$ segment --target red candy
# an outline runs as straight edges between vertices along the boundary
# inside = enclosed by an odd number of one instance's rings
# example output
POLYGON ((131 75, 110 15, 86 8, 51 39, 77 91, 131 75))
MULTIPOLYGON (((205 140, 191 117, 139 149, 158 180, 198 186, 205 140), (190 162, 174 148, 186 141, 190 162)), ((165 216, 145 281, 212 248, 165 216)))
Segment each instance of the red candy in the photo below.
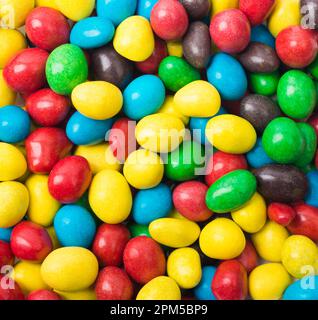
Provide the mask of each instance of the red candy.
POLYGON ((55 92, 50 89, 42 89, 30 95, 26 100, 26 107, 28 112, 31 117, 38 125, 50 127, 51 126, 55 126, 61 123, 66 117, 70 109, 70 102, 68 98, 64 96, 56 94, 55 92))
POLYGON ((173 202, 175 207, 178 212, 190 220, 199 222, 204 221, 210 218, 213 214, 206 205, 205 199, 208 188, 205 184, 197 181, 190 181, 179 184, 174 190, 173 193, 173 202))
POLYGON ((318 170, 318 150, 315 157, 315 165, 318 170))
POLYGON ((145 236, 140 236, 130 240, 125 248, 123 257, 124 261, 124 265, 126 270, 130 277, 137 282, 141 284, 145 284, 154 278, 165 274, 166 264, 166 260, 162 249, 159 244, 152 239, 145 236))
POLYGON ((247 296, 248 290, 247 272, 241 263, 236 260, 230 260, 221 263, 218 267, 215 274, 213 278, 211 287, 213 293, 218 300, 245 300, 247 296))
POLYGON ((3 75, 6 81, 10 87, 14 90, 18 92, 25 93, 31 93, 44 87, 46 83, 46 77, 45 72, 46 62, 49 56, 48 52, 38 48, 31 48, 20 51, 15 57, 14 56, 6 66, 3 71, 3 75))
POLYGON ((27 157, 28 167, 32 172, 45 174, 50 172, 55 164, 61 159, 65 157, 70 151, 72 147, 72 144, 67 137, 64 130, 59 128, 39 128, 30 134, 26 140, 25 144, 27 157))
POLYGON ((268 207, 268 215, 269 219, 279 224, 284 226, 288 226, 293 220, 295 218, 296 214, 295 210, 290 206, 286 204, 278 203, 271 203, 268 207))
POLYGON ((255 26, 260 24, 267 19, 267 18, 271 12, 275 4, 275 0, 263 0, 259 1, 253 0, 240 0, 239 3, 239 9, 246 15, 250 22, 252 26, 255 26))
POLYGON ((27 300, 62 300, 60 296, 54 292, 49 290, 40 290, 42 289, 31 292, 27 297, 27 300))
POLYGON ((251 30, 249 22, 247 18, 241 10, 235 9, 229 9, 216 14, 213 18, 211 22, 210 28, 210 32, 212 39, 216 45, 221 51, 232 54, 242 52, 248 45, 250 40, 251 30))
POLYGON ((126 272, 118 267, 106 267, 102 270, 101 270, 97 279, 95 288, 96 296, 98 300, 131 300, 133 296, 133 285, 126 272))
POLYGON ((253 245, 251 241, 247 240, 246 243, 245 247, 243 251, 240 256, 235 259, 240 262, 244 267, 246 269, 247 273, 250 273, 258 264, 258 256, 256 250, 253 245))
POLYGON ((26 260, 34 262, 40 262, 44 260, 48 254, 52 251, 53 247, 51 239, 48 233, 45 228, 39 225, 29 221, 23 221, 16 225, 13 229, 11 237, 11 246, 13 254, 19 259, 26 260))
POLYGON ((159 0, 153 8, 151 12, 151 16, 150 21, 151 21, 151 25, 155 33, 161 38, 165 40, 177 40, 183 37, 183 36, 187 30, 189 22, 187 13, 185 9, 182 5, 178 0, 159 0))
POLYGON ((310 118, 308 122, 309 122, 309 123, 315 130, 317 137, 318 139, 318 113, 314 113, 316 114, 313 114, 310 118))
POLYGON ((14 261, 14 257, 10 248, 10 244, 4 241, 0 240, 0 269, 4 266, 8 265, 12 265, 12 264, 14 261))
POLYGON ((160 62, 165 58, 168 54, 166 43, 162 40, 158 38, 157 38, 155 42, 155 46, 154 50, 152 54, 147 60, 140 62, 136 63, 136 65, 139 71, 145 74, 157 74, 160 62))
POLYGON ((285 29, 281 31, 278 35, 276 39, 276 50, 279 57, 283 63, 292 68, 304 68, 308 66, 312 62, 313 62, 317 55, 318 49, 317 39, 314 31, 307 29, 303 29, 299 26, 293 26, 285 29))
POLYGON ((25 24, 26 33, 31 42, 39 48, 44 50, 51 51, 57 47, 61 45, 69 42, 70 31, 70 27, 66 18, 58 11, 54 9, 45 7, 38 7, 31 11, 26 20, 26 26, 25 24))
POLYGON ((84 158, 80 156, 69 156, 59 161, 59 162, 55 165, 50 173, 48 183, 49 191, 54 198, 60 202, 65 204, 77 202, 81 197, 89 187, 92 177, 92 173, 88 161, 84 158))
POLYGON ((107 224, 103 224, 98 228, 92 247, 92 251, 98 259, 101 266, 119 266, 122 264, 123 254, 126 245, 130 238, 130 233, 128 229, 124 225, 120 224, 114 225, 107 224))
POLYGON ((226 174, 233 171, 241 169, 248 169, 248 166, 245 157, 241 155, 230 154, 219 151, 216 151, 211 158, 208 164, 206 173, 205 178, 206 183, 210 186, 217 180, 226 174))
POLYGON ((24 300, 24 295, 21 289, 17 283, 12 279, 5 275, 0 274, 0 301, 5 300, 24 300))

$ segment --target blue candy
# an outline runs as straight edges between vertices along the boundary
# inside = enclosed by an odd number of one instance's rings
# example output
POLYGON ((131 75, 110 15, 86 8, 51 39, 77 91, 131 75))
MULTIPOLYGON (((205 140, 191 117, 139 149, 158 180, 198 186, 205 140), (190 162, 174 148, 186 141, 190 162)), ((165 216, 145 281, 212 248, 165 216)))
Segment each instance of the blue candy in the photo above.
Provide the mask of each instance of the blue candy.
POLYGON ((283 300, 318 300, 318 276, 309 276, 295 282, 288 286, 283 295, 283 300))
POLYGON ((165 88, 163 83, 157 76, 151 75, 144 75, 137 78, 130 83, 126 88, 123 93, 124 101, 123 110, 127 116, 131 119, 135 120, 139 120, 146 116, 154 113, 159 110, 164 102, 165 98, 165 88))
POLYGON ((202 277, 200 282, 194 289, 194 294, 197 299, 202 300, 216 300, 216 298, 212 292, 211 285, 213 279, 216 271, 216 268, 213 266, 206 266, 202 268, 202 277))
POLYGON ((207 70, 207 77, 209 82, 216 87, 220 94, 223 99, 228 100, 239 100, 245 95, 247 88, 248 83, 246 74, 243 68, 239 62, 233 57, 227 54, 223 53, 217 53, 211 60, 207 70))
POLYGON ((161 183, 157 186, 151 189, 141 190, 136 194, 133 204, 132 213, 134 220, 139 224, 146 225, 157 219, 162 218, 167 216, 172 209, 172 194, 170 188, 166 185, 161 183))
POLYGON ((115 26, 119 25, 122 21, 131 16, 135 13, 137 5, 137 0, 97 0, 96 8, 97 12, 97 15, 101 17, 105 17, 109 19, 113 22, 115 26))
POLYGON ((309 205, 313 206, 318 207, 318 170, 313 170, 308 173, 307 176, 309 184, 309 191, 307 195, 306 202, 309 205))
POLYGON ((100 142, 105 141, 106 137, 106 133, 110 130, 114 122, 114 119, 100 120, 95 120, 84 116, 78 112, 75 112, 70 118, 67 124, 66 129, 66 133, 68 138, 76 145, 87 145, 96 144, 100 142))
POLYGON ((71 31, 70 40, 71 43, 85 49, 97 48, 105 45, 111 41, 114 35, 115 29, 110 19, 99 17, 90 17, 82 20, 76 23, 71 31))
POLYGON ((254 42, 259 42, 267 45, 270 46, 275 49, 275 39, 269 31, 266 26, 262 25, 260 25, 252 28, 251 33, 251 41, 254 42))
POLYGON ((30 134, 31 126, 31 121, 29 116, 27 112, 17 106, 6 106, 1 108, 0 109, 0 140, 4 142, 11 143, 17 143, 22 141, 30 134))
POLYGON ((149 20, 150 20, 150 18, 151 12, 154 6, 158 1, 159 0, 138 0, 137 10, 137 14, 144 17, 149 20))
POLYGON ((12 230, 12 228, 0 228, 0 240, 7 242, 11 242, 10 241, 12 230))
POLYGON ((54 219, 54 228, 58 239, 62 246, 75 246, 89 248, 91 245, 95 235, 96 231, 96 225, 95 221, 90 213, 84 208, 80 206, 76 205, 66 205, 59 209, 54 219))
POLYGON ((269 158, 264 149, 262 145, 262 142, 260 138, 258 138, 256 143, 254 147, 251 151, 247 153, 246 158, 247 156, 247 160, 250 166, 254 168, 259 168, 268 164, 271 164, 275 162, 270 158, 269 158))

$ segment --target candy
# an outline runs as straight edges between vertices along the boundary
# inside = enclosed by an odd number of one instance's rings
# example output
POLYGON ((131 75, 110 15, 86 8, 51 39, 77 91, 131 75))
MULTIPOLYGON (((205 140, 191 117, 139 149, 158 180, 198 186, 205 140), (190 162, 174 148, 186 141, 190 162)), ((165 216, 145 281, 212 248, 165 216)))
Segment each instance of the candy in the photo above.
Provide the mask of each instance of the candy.
MULTIPOLYGON (((7 300, 24 300, 24 295, 19 285, 12 279, 11 280, 14 286, 14 288, 10 290, 10 289, 3 288, 3 286, 0 286, 0 301, 7 300)), ((7 280, 4 275, 0 275, 0 281, 7 281, 7 280)))
POLYGON ((149 20, 150 20, 151 12, 154 6, 158 1, 159 0, 138 0, 137 3, 137 14, 146 18, 149 20))
POLYGON ((268 17, 275 5, 275 0, 267 0, 260 2, 256 2, 252 0, 240 0, 239 3, 239 8, 247 17, 252 25, 258 25, 262 23, 268 17))
POLYGON ((265 165, 274 163, 274 161, 268 157, 262 145, 262 142, 260 138, 258 138, 255 146, 251 151, 247 153, 246 157, 249 165, 254 168, 259 168, 265 166, 265 165))
POLYGON ((196 298, 200 300, 216 300, 216 298, 213 293, 211 289, 211 284, 215 274, 216 270, 216 268, 212 266, 204 266, 202 269, 202 275, 200 283, 194 288, 194 293, 196 298))
POLYGON ((269 46, 275 49, 275 39, 271 34, 266 26, 261 24, 261 25, 256 26, 251 29, 251 41, 254 42, 259 42, 269 46))
POLYGON ((76 291, 70 292, 55 290, 54 291, 60 295, 63 300, 77 300, 81 301, 86 300, 97 300, 95 291, 91 288, 89 288, 87 289, 76 291))
POLYGON ((295 218, 296 216, 296 212, 292 207, 282 203, 272 202, 268 207, 268 216, 270 220, 275 222, 281 225, 286 227, 286 226, 290 225, 295 218))
POLYGON ((199 284, 202 275, 200 257, 197 251, 191 248, 181 248, 173 251, 169 256, 167 263, 167 272, 168 276, 176 281, 180 288, 186 289, 190 289, 195 287, 199 284))
POLYGON ((275 94, 277 90, 279 79, 279 75, 278 71, 273 73, 263 74, 256 73, 254 74, 250 74, 250 83, 252 90, 254 93, 266 96, 271 96, 275 94))
POLYGON ((180 1, 187 12, 190 19, 197 20, 207 17, 211 6, 210 0, 182 0, 180 1))
POLYGON ((54 0, 59 11, 65 15, 69 19, 74 21, 78 21, 90 16, 94 8, 95 2, 95 0, 79 0, 75 3, 74 1, 70 0, 54 0))
POLYGON ((284 293, 283 298, 283 300, 317 300, 318 298, 318 293, 316 285, 318 278, 317 276, 312 277, 312 276, 307 277, 309 278, 303 278, 302 280, 298 280, 288 286, 284 293), (304 287, 304 283, 306 283, 306 287, 305 285, 304 287), (309 284, 308 286, 307 284, 308 282, 309 284))
POLYGON ((16 97, 16 93, 9 87, 5 80, 3 76, 3 70, 0 70, 0 108, 4 107, 2 106, 12 105, 15 101, 16 97))
POLYGON ((180 40, 174 40, 176 41, 171 40, 166 42, 169 56, 173 56, 181 58, 183 57, 183 52, 182 41, 180 40))
POLYGON ((317 170, 312 170, 314 171, 310 171, 307 175, 307 177, 309 185, 309 191, 306 198, 306 203, 310 205, 318 207, 317 206, 317 202, 318 186, 317 182, 318 172, 317 170))
POLYGON ((172 115, 178 118, 186 125, 189 123, 189 117, 183 115, 177 108, 174 101, 174 97, 175 96, 167 95, 163 104, 159 110, 158 109, 158 113, 163 113, 172 115))
POLYGON ((257 260, 259 259, 256 251, 251 241, 250 240, 246 240, 246 244, 244 249, 240 256, 239 256, 235 259, 238 260, 244 267, 246 269, 247 273, 250 273, 253 269, 257 267, 259 261, 257 260))
POLYGON ((55 2, 55 0, 35 0, 35 3, 36 7, 48 7, 58 10, 57 6, 55 2))
POLYGON ((41 290, 36 290, 32 292, 27 296, 27 300, 42 300, 40 301, 47 300, 61 300, 61 297, 57 294, 56 293, 49 290, 43 290, 39 289, 41 290))
POLYGON ((4 241, 0 240, 0 268, 4 267, 2 266, 12 265, 14 260, 14 256, 11 250, 10 245, 10 244, 4 241))

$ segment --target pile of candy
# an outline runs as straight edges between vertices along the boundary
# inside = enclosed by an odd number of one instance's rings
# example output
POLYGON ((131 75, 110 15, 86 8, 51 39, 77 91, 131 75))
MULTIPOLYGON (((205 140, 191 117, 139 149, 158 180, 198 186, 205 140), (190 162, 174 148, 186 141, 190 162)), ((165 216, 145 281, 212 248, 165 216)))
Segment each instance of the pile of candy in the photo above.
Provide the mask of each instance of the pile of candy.
POLYGON ((53 299, 198 299, 202 300, 255 299, 285 299, 318 300, 318 191, 318 159, 317 146, 318 124, 317 94, 318 88, 318 0, 313 0, 0 0, 0 286, 0 299, 53 299))

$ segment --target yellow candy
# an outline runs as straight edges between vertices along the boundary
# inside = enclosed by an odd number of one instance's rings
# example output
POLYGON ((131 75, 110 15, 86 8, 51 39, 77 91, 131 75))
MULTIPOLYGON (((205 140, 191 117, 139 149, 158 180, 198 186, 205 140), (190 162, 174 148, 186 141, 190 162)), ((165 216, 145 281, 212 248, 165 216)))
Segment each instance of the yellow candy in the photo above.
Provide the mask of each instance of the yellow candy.
POLYGON ((91 169, 94 174, 106 169, 114 170, 119 171, 121 166, 118 160, 114 155, 108 143, 103 143, 103 144, 87 146, 78 146, 74 154, 86 158, 89 163, 91 169))
POLYGON ((241 254, 245 247, 246 242, 244 234, 237 224, 230 219, 222 218, 217 218, 211 222, 206 225, 201 232, 199 240, 200 247, 204 254, 211 258, 223 260, 229 259, 233 259, 241 254))
POLYGON ((41 289, 49 289, 49 287, 43 280, 41 274, 41 265, 39 264, 32 263, 25 261, 21 261, 15 265, 14 270, 13 277, 14 279, 26 294, 33 291, 41 289))
POLYGON ((281 263, 268 263, 259 266, 254 269, 251 273, 249 279, 249 290, 251 297, 255 300, 276 300, 280 299, 283 293, 288 286, 291 282, 291 278, 281 263))
POLYGON ((34 7, 35 3, 34 0, 0 0, 0 23, 2 27, 14 29, 18 28, 25 24, 26 17, 34 7))
POLYGON ((183 49, 182 42, 180 41, 167 41, 167 45, 168 53, 169 56, 176 56, 181 58, 183 55, 183 49))
POLYGON ((53 250, 55 250, 60 247, 61 247, 61 246, 58 240, 55 230, 54 226, 52 226, 46 229, 52 241, 53 246, 53 250))
POLYGON ((136 131, 135 131, 137 142, 144 148, 151 151, 156 152, 163 153, 167 153, 172 151, 178 147, 182 141, 185 134, 185 128, 183 122, 178 118, 172 115, 168 114, 160 113, 147 116, 140 120, 136 127, 136 131))
POLYGON ((267 217, 266 204, 263 198, 260 194, 256 192, 252 198, 241 208, 231 213, 233 219, 244 231, 249 233, 253 233, 257 232, 262 229, 266 221, 267 217))
POLYGON ((262 229, 258 232, 252 235, 252 240, 255 247, 257 251, 261 258, 268 261, 273 262, 281 262, 281 256, 283 245, 285 241, 288 237, 288 233, 286 229, 282 226, 272 221, 268 221, 262 229))
POLYGON ((212 8, 212 9, 211 13, 212 17, 216 14, 225 10, 229 9, 238 8, 239 6, 239 0, 211 0, 212 8))
POLYGON ((131 16, 120 23, 116 30, 113 42, 114 48, 119 54, 128 59, 134 61, 138 62, 143 61, 150 57, 154 50, 154 45, 155 45, 153 32, 149 22, 147 19, 141 16, 131 16))
POLYGON ((173 251, 169 256, 167 262, 167 273, 170 278, 174 279, 181 288, 186 289, 191 289, 197 286, 201 279, 202 273, 200 257, 198 253, 195 249, 191 248, 181 248, 173 251))
POLYGON ((296 278, 301 278, 309 274, 311 275, 317 273, 316 266, 317 268, 318 253, 318 249, 316 244, 312 240, 307 237, 299 235, 293 235, 288 238, 285 242, 282 249, 282 262, 284 266, 291 275, 296 278))
POLYGON ((15 102, 16 98, 16 94, 7 84, 3 77, 3 70, 0 70, 0 108, 4 106, 11 105, 15 102))
POLYGON ((82 290, 80 291, 70 292, 54 290, 62 299, 67 300, 96 300, 96 295, 94 290, 90 288, 88 289, 82 290))
POLYGON ((155 153, 148 150, 141 149, 131 153, 128 157, 124 165, 123 172, 125 177, 130 185, 138 189, 147 189, 152 188, 156 186, 161 182, 163 175, 164 171, 164 167, 162 159, 155 153))
POLYGON ((3 69, 10 59, 19 51, 23 49, 27 46, 25 37, 22 34, 22 33, 17 30, 5 29, 0 29, 0 40, 1 38, 0 45, 0 69, 3 69))
POLYGON ((179 112, 179 111, 176 107, 175 103, 174 102, 174 97, 170 95, 167 95, 163 105, 161 107, 158 112, 158 113, 162 113, 167 114, 174 116, 178 118, 186 125, 187 125, 189 121, 189 117, 185 116, 179 112))
POLYGON ((28 212, 28 216, 31 221, 46 227, 50 226, 53 222, 54 217, 56 213, 60 207, 60 203, 51 196, 48 189, 48 177, 44 175, 31 175, 27 180, 25 184, 29 191, 30 198, 30 202, 28 212))
POLYGON ((75 0, 77 1, 71 0, 55 0, 56 5, 61 12, 69 19, 74 21, 78 21, 90 16, 95 6, 95 0, 75 0))
POLYGON ((123 99, 121 91, 117 87, 112 84, 108 82, 102 81, 92 81, 90 82, 83 83, 74 88, 72 95, 72 101, 75 108, 82 114, 87 117, 97 120, 105 120, 111 118, 120 112, 123 104, 123 99))
POLYGON ((61 291, 77 291, 86 289, 94 283, 98 273, 98 261, 92 252, 87 249, 79 247, 62 247, 50 253, 43 262, 41 268, 41 275, 46 284, 55 289, 61 291))
POLYGON ((200 234, 200 230, 199 226, 195 223, 191 221, 185 219, 169 218, 162 218, 153 221, 149 226, 149 231, 152 238, 161 244, 171 247, 176 248, 187 247, 194 243, 198 238, 200 234))
POLYGON ((166 217, 171 218, 182 220, 191 221, 185 217, 178 212, 176 211, 178 210, 174 209, 169 213, 170 214, 166 217))
POLYGON ((269 19, 268 23, 268 27, 273 36, 276 38, 279 32, 288 27, 291 26, 299 25, 301 20, 300 0, 277 0, 276 5, 269 19))
POLYGON ((175 94, 174 101, 177 109, 184 115, 190 117, 211 117, 215 115, 219 110, 221 105, 221 99, 220 95, 213 85, 212 85, 206 81, 200 80, 190 83, 182 88, 175 94))
POLYGON ((0 183, 0 228, 8 228, 13 226, 20 222, 26 213, 29 203, 29 196, 27 188, 21 183, 13 181, 9 181, 0 183))
POLYGON ((225 152, 235 154, 241 154, 246 153, 252 149, 255 145, 257 136, 255 130, 251 124, 246 120, 240 117, 233 115, 228 114, 214 117, 207 124, 206 131, 206 135, 210 143, 214 146, 219 150, 225 152))
POLYGON ((181 300, 181 293, 176 281, 166 276, 160 276, 153 279, 143 286, 137 295, 136 300, 181 300))
POLYGON ((132 194, 129 186, 123 175, 116 171, 112 170, 103 170, 96 175, 93 179, 89 191, 89 204, 96 215, 104 222, 112 224, 117 224, 122 222, 129 216, 132 205, 132 194))
POLYGON ((58 10, 58 8, 55 0, 36 0, 36 6, 43 7, 50 7, 58 10))
POLYGON ((6 143, 0 142, 0 181, 8 181, 17 179, 24 175, 27 169, 27 165, 26 160, 24 156, 16 146, 6 143))

